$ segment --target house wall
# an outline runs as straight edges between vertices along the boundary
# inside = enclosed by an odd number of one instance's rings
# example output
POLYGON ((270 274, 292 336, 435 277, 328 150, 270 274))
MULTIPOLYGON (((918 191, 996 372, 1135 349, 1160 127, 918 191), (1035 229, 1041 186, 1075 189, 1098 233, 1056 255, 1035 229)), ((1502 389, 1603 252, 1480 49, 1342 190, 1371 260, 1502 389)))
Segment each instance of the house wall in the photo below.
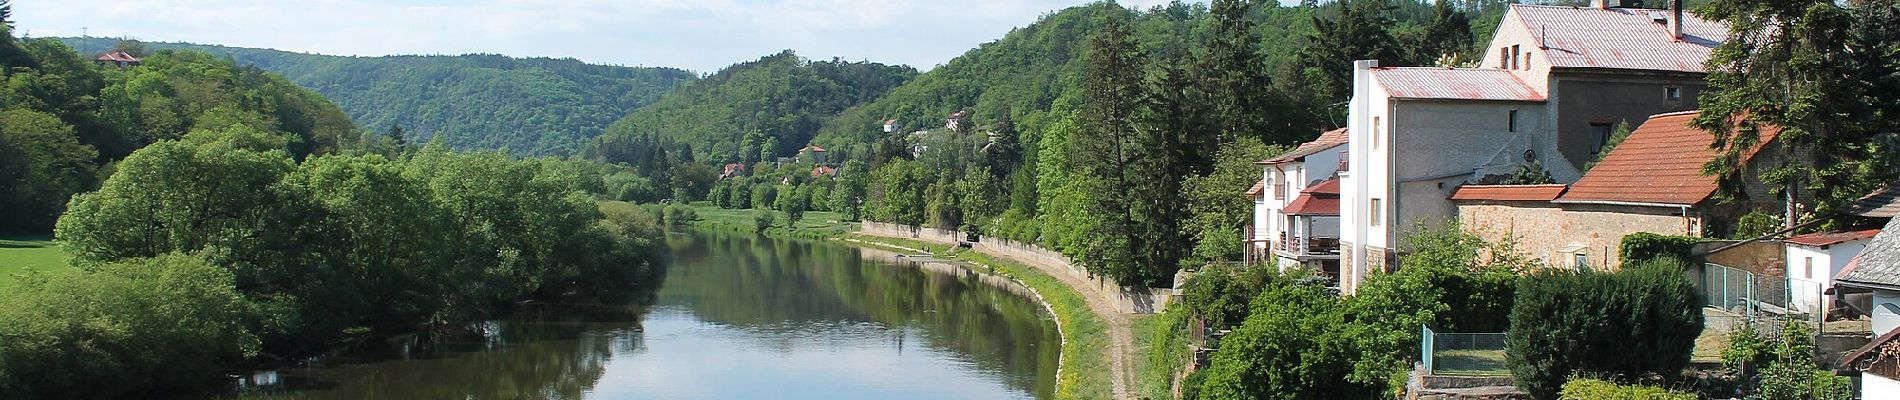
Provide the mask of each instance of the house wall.
POLYGON ((1871 307, 1873 311, 1871 317, 1873 336, 1878 336, 1890 332, 1900 326, 1900 293, 1882 290, 1874 290, 1872 296, 1871 307))
POLYGON ((1461 202, 1457 208, 1458 221, 1463 228, 1493 242, 1514 241, 1518 251, 1554 267, 1575 267, 1575 254, 1584 254, 1591 269, 1612 271, 1622 267, 1617 254, 1623 236, 1638 232, 1647 232, 1672 235, 1687 235, 1685 218, 1676 210, 1647 207, 1621 207, 1586 205, 1561 205, 1544 202, 1461 202))
POLYGON ((1501 21, 1489 46, 1485 48, 1485 57, 1478 67, 1510 70, 1528 85, 1541 93, 1547 93, 1546 89, 1551 68, 1547 57, 1536 35, 1527 28, 1513 10, 1507 13, 1501 21), (1514 45, 1527 56, 1528 61, 1520 63, 1520 69, 1508 69, 1504 63, 1508 58, 1508 52, 1504 50, 1514 45))
POLYGON ((1900 381, 1870 373, 1861 373, 1862 382, 1861 399, 1900 399, 1900 381))
POLYGON ((1788 278, 1793 304, 1797 310, 1808 312, 1824 311, 1830 308, 1831 299, 1822 292, 1833 285, 1833 277, 1843 270, 1848 262, 1866 246, 1867 240, 1856 240, 1823 247, 1808 246, 1790 243, 1785 245, 1785 273, 1788 278), (1812 272, 1808 266, 1808 259, 1812 259, 1812 272))
POLYGON ((1633 129, 1641 125, 1652 115, 1697 109, 1697 99, 1706 86, 1702 74, 1643 71, 1589 72, 1570 70, 1560 70, 1551 74, 1552 86, 1549 94, 1555 107, 1552 111, 1561 156, 1569 162, 1569 167, 1581 170, 1585 164, 1593 160, 1600 140, 1592 128, 1592 124, 1615 124, 1626 120, 1633 129), (1666 87, 1681 88, 1681 100, 1668 101, 1664 96, 1666 87))
POLYGON ((1435 101, 1406 100, 1394 102, 1390 136, 1393 144, 1391 177, 1396 181, 1396 201, 1389 201, 1383 235, 1367 242, 1381 248, 1395 248, 1403 238, 1421 230, 1442 227, 1446 221, 1456 220, 1457 207, 1448 197, 1457 187, 1485 175, 1507 173, 1521 164, 1526 150, 1533 150, 1542 155, 1556 143, 1544 130, 1544 104, 1523 102, 1435 101), (1516 132, 1512 132, 1511 113, 1516 110, 1516 132))

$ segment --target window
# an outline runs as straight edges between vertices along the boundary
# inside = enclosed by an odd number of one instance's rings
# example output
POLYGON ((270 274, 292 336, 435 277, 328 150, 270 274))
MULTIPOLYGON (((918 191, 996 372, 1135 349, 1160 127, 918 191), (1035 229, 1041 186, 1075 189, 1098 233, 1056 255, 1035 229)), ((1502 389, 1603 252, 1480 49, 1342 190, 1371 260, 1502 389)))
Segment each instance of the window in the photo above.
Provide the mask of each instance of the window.
POLYGON ((1682 100, 1681 88, 1672 86, 1664 88, 1665 101, 1677 102, 1682 100))
POLYGON ((1813 257, 1805 257, 1804 261, 1805 277, 1810 280, 1814 279, 1813 266, 1813 257))
POLYGON ((1372 149, 1378 149, 1381 141, 1381 128, 1382 126, 1380 117, 1375 116, 1373 119, 1371 131, 1371 143, 1372 149))
POLYGON ((1518 114, 1518 110, 1513 109, 1508 111, 1507 120, 1507 131, 1513 133, 1518 132, 1517 127, 1518 114))
POLYGON ((1580 270, 1588 269, 1590 267, 1588 254, 1579 252, 1573 254, 1573 266, 1580 270))
POLYGON ((1592 137, 1596 140, 1591 155, 1599 155, 1607 144, 1613 131, 1613 125, 1606 123, 1594 123, 1590 124, 1592 137))
POLYGON ((1499 62, 1500 60, 1499 69, 1507 69, 1511 68, 1509 63, 1510 59, 1509 48, 1500 48, 1499 55, 1499 62))
POLYGON ((1521 69, 1522 65, 1520 61, 1523 56, 1519 45, 1514 45, 1510 47, 1512 69, 1521 69))
POLYGON ((1383 218, 1382 211, 1382 203, 1381 199, 1373 198, 1370 202, 1368 213, 1368 226, 1376 227, 1380 226, 1383 218))

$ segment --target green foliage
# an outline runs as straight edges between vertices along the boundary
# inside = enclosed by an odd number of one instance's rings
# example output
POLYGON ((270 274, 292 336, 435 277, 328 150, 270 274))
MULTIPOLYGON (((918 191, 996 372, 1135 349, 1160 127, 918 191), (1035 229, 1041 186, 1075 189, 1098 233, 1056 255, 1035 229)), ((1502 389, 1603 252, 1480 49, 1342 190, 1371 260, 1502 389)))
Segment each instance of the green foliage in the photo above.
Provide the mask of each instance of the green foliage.
POLYGON ((1271 398, 1295 399, 1373 398, 1383 391, 1382 384, 1370 385, 1339 378, 1352 375, 1354 358, 1359 355, 1350 338, 1340 333, 1340 327, 1349 323, 1343 300, 1321 285, 1294 284, 1283 279, 1270 284, 1252 303, 1253 311, 1242 325, 1222 341, 1198 390, 1199 398, 1211 400, 1271 398))
POLYGON ((1274 280, 1277 270, 1271 266, 1260 266, 1244 269, 1238 269, 1227 264, 1215 264, 1194 275, 1183 285, 1185 312, 1203 319, 1210 328, 1221 329, 1238 325, 1251 313, 1250 302, 1274 280))
POLYGON ((885 164, 872 172, 867 196, 872 200, 869 210, 872 219, 916 226, 925 222, 925 196, 927 173, 923 167, 915 162, 899 159, 885 164))
POLYGON ((1694 247, 1701 239, 1692 237, 1663 235, 1645 232, 1638 232, 1624 236, 1619 245, 1619 258, 1625 264, 1632 264, 1654 259, 1665 258, 1684 261, 1694 260, 1694 247))
POLYGON ((1695 400, 1699 398, 1695 395, 1690 393, 1675 392, 1663 388, 1647 386, 1632 386, 1618 385, 1612 382, 1594 379, 1573 379, 1562 386, 1559 400, 1695 400))
POLYGON ((678 204, 667 204, 663 210, 663 217, 665 225, 670 228, 683 228, 687 227, 694 221, 699 219, 696 209, 690 206, 678 204))
POLYGON ((1781 230, 1784 225, 1778 216, 1758 210, 1742 215, 1736 222, 1735 232, 1729 236, 1733 239, 1744 240, 1762 237, 1781 230))
POLYGON ((0 210, 7 210, 0 215, 12 222, 0 225, 0 229, 49 229, 60 212, 64 211, 66 201, 71 194, 89 190, 94 184, 96 151, 92 146, 80 143, 72 128, 54 115, 27 109, 0 110, 0 189, 0 210))
POLYGON ((1238 260, 1244 248, 1242 232, 1253 216, 1253 205, 1251 199, 1237 195, 1260 180, 1260 168, 1255 162, 1291 150, 1283 146, 1268 146, 1250 138, 1243 138, 1221 148, 1217 155, 1213 173, 1203 176, 1188 176, 1182 184, 1182 192, 1192 217, 1183 227, 1194 242, 1193 261, 1238 260))
POLYGON ((1745 325, 1730 334, 1729 347, 1723 350, 1723 363, 1730 373, 1743 378, 1742 393, 1764 399, 1783 400, 1845 400, 1854 398, 1853 386, 1847 377, 1836 376, 1814 362, 1815 351, 1807 321, 1792 318, 1782 321, 1782 333, 1776 338, 1764 338, 1751 326, 1745 325))
POLYGON ((825 121, 838 112, 869 101, 914 78, 918 72, 909 67, 860 62, 805 60, 789 50, 757 60, 730 66, 710 76, 682 87, 679 91, 623 117, 608 128, 591 150, 610 161, 624 161, 628 154, 640 151, 636 137, 656 133, 695 149, 694 158, 716 162, 770 162, 776 156, 790 156, 810 142, 825 121))
MULTIPOLYGON (((678 86, 695 80, 693 72, 670 68, 628 67, 588 64, 575 59, 518 58, 496 55, 349 57, 298 53, 274 50, 179 43, 145 43, 153 50, 191 50, 234 60, 239 64, 267 70, 336 102, 358 124, 369 127, 403 126, 412 146, 436 139, 455 149, 501 149, 517 155, 574 155, 627 111, 651 104, 678 86)), ((59 38, 88 56, 115 47, 117 40, 101 38, 59 38)))
POLYGON ((258 341, 240 323, 244 305, 230 272, 190 256, 164 255, 149 259, 134 259, 97 267, 93 271, 53 274, 30 282, 0 300, 0 352, 0 398, 110 399, 142 396, 157 393, 181 394, 200 393, 225 381, 226 368, 256 353, 258 341))
POLYGON ((1540 160, 1533 160, 1524 164, 1520 165, 1509 173, 1499 184, 1506 185, 1533 185, 1552 184, 1557 183, 1549 171, 1542 166, 1540 160))
POLYGON ((1606 142, 1596 155, 1595 159, 1585 164, 1584 170, 1587 171, 1595 166, 1608 156, 1611 152, 1631 135, 1633 128, 1628 121, 1619 121, 1614 127, 1610 136, 1606 142))
POLYGON ((1900 129, 1895 117, 1900 114, 1900 64, 1893 61, 1900 48, 1900 3, 1889 1, 1849 2, 1770 2, 1751 0, 1715 0, 1697 9, 1697 15, 1728 27, 1730 39, 1717 46, 1707 63, 1709 90, 1700 101, 1703 113, 1691 124, 1714 134, 1720 155, 1703 166, 1703 173, 1717 176, 1719 199, 1745 198, 1745 186, 1758 180, 1774 187, 1794 187, 1813 197, 1815 212, 1825 215, 1900 176, 1900 158, 1894 150, 1893 132, 1900 129), (1753 168, 1744 157, 1763 141, 1762 130, 1780 129, 1773 139, 1778 148, 1762 154, 1773 161, 1753 168))
POLYGON ((1652 260, 1628 265, 1619 272, 1609 273, 1545 270, 1519 281, 1507 339, 1509 364, 1518 386, 1538 398, 1557 398, 1563 383, 1573 375, 1600 376, 1617 382, 1675 376, 1687 365, 1696 339, 1703 327, 1701 297, 1684 273, 1680 261, 1652 260))
POLYGON ((759 210, 755 212, 753 220, 755 233, 763 233, 776 224, 776 213, 765 210, 759 210))
MULTIPOLYGON (((1170 303, 1159 315, 1155 316, 1153 330, 1146 332, 1137 331, 1136 334, 1146 334, 1152 336, 1146 349, 1149 368, 1148 373, 1140 378, 1140 386, 1144 389, 1142 395, 1148 398, 1166 398, 1171 397, 1175 377, 1191 362, 1195 349, 1189 338, 1193 326, 1192 321, 1194 315, 1187 307, 1179 303, 1170 303)), ((1199 382, 1183 383, 1184 388, 1197 388, 1199 382)))

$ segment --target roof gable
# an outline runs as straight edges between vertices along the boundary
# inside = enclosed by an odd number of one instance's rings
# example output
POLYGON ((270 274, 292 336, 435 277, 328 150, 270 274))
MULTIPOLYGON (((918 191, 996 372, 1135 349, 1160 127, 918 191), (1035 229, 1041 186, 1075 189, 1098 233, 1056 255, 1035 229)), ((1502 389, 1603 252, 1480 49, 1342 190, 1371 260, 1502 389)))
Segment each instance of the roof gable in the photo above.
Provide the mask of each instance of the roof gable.
POLYGON ((1513 4, 1507 18, 1515 18, 1531 37, 1536 38, 1550 65, 1557 68, 1593 68, 1668 71, 1701 73, 1706 72, 1704 66, 1715 47, 1727 40, 1727 27, 1721 24, 1705 20, 1686 10, 1683 14, 1681 41, 1673 38, 1667 25, 1655 22, 1652 13, 1670 19, 1670 10, 1615 8, 1601 9, 1590 7, 1528 5, 1513 4))
MULTIPOLYGON (((1711 148, 1715 138, 1712 134, 1689 125, 1699 112, 1683 112, 1652 116, 1576 183, 1557 202, 1608 202, 1641 203, 1693 206, 1707 200, 1717 189, 1716 177, 1702 174, 1702 166, 1718 156, 1718 151, 1711 148)), ((1757 145, 1743 153, 1744 162, 1748 162, 1781 131, 1774 127, 1762 127, 1757 145)))
POLYGON ((1314 140, 1301 144, 1293 150, 1263 161, 1256 162, 1256 164, 1267 165, 1284 163, 1303 160, 1303 158, 1336 147, 1347 144, 1349 136, 1346 128, 1340 128, 1321 133, 1319 137, 1314 140))

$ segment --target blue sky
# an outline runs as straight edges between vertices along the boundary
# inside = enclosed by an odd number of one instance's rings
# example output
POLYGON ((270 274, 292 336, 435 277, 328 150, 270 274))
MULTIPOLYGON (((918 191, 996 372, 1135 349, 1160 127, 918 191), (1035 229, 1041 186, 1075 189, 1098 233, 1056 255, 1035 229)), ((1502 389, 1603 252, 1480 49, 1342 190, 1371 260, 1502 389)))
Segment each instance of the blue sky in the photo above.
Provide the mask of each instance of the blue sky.
MULTIPOLYGON (((706 72, 790 48, 811 59, 838 58, 907 64, 927 70, 1053 11, 1089 2, 1083 0, 400 0, 14 0, 15 34, 66 36, 134 37, 145 41, 179 41, 342 55, 498 53, 515 56, 571 57, 595 63, 677 67, 706 72)), ((1123 0, 1123 5, 1146 7, 1166 0, 1123 0)))

